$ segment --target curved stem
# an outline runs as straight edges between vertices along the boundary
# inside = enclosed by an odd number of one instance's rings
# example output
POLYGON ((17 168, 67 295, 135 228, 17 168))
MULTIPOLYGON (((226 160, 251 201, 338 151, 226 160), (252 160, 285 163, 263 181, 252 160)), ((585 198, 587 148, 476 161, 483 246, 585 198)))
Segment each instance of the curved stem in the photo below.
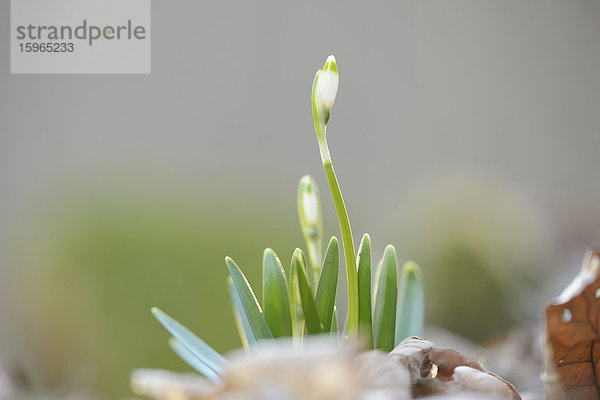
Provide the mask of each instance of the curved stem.
POLYGON ((348 290, 348 336, 356 339, 358 331, 358 287, 355 254, 353 239, 351 229, 347 212, 334 169, 331 161, 323 164, 332 193, 340 227, 345 257, 347 274, 348 290))
POLYGON ((315 126, 319 139, 319 144, 323 166, 326 174, 336 210, 342 238, 346 266, 348 289, 348 336, 354 339, 358 337, 358 283, 354 245, 351 228, 347 211, 334 169, 325 136, 325 127, 315 120, 315 126))
POLYGON ((359 303, 358 294, 358 277, 356 261, 354 249, 354 244, 347 211, 333 166, 326 139, 326 125, 329 119, 330 109, 325 109, 321 107, 315 97, 317 84, 321 70, 316 73, 313 83, 312 94, 311 98, 313 118, 323 165, 328 181, 336 210, 342 238, 342 242, 346 266, 348 290, 348 337, 352 339, 358 339, 359 318, 358 307, 359 303))

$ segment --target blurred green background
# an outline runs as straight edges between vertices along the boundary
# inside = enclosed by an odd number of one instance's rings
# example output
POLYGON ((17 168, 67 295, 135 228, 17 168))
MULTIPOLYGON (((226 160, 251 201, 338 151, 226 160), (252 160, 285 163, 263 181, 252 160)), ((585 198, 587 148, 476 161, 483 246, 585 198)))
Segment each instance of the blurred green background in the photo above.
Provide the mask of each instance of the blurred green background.
POLYGON ((129 373, 133 367, 157 367, 184 371, 190 369, 174 355, 166 344, 167 334, 149 313, 150 306, 159 306, 183 322, 218 350, 227 351, 240 345, 233 319, 225 279, 227 275, 224 260, 224 255, 231 255, 247 271, 249 280, 258 288, 261 281, 262 249, 268 245, 280 251, 282 261, 287 264, 294 249, 291 243, 300 243, 301 235, 288 227, 295 222, 293 213, 285 222, 283 213, 291 207, 282 207, 271 197, 258 201, 259 194, 242 195, 234 191, 212 190, 192 191, 183 187, 168 193, 162 192, 156 187, 139 187, 135 190, 80 192, 75 196, 68 196, 47 215, 40 218, 41 223, 23 244, 19 270, 15 271, 21 314, 14 316, 22 325, 31 359, 25 367, 47 371, 44 381, 49 384, 79 380, 101 388, 111 397, 127 397, 129 373), (257 213, 252 211, 266 208, 269 212, 257 213))
MULTIPOLYGON (((263 248, 273 247, 287 268, 294 247, 303 246, 295 209, 297 180, 309 172, 321 186, 326 237, 339 232, 321 167, 311 119, 310 92, 314 72, 334 52, 340 70, 340 88, 328 129, 330 147, 357 241, 365 231, 372 235, 375 263, 388 242, 397 246, 400 262, 413 259, 424 269, 428 321, 483 345, 500 339, 515 325, 537 329, 543 304, 562 289, 578 270, 585 248, 600 243, 600 186, 598 182, 600 137, 600 2, 590 0, 458 1, 293 2, 264 1, 196 2, 178 0, 152 3, 152 73, 148 75, 10 75, 7 56, 0 67, 0 376, 33 392, 61 396, 83 390, 84 398, 131 398, 127 379, 132 368, 149 367, 189 370, 166 346, 167 334, 148 312, 151 306, 160 306, 222 352, 239 346, 225 286, 225 255, 235 258, 258 292, 263 248)), ((0 2, 0 51, 9 55, 9 0, 0 2)))
MULTIPOLYGON (((304 247, 297 220, 293 179, 286 186, 288 193, 239 191, 233 187, 217 186, 194 189, 175 182, 143 182, 143 178, 126 187, 113 183, 108 189, 81 183, 53 198, 21 236, 14 266, 8 273, 14 284, 8 296, 18 304, 10 318, 18 324, 18 336, 11 342, 20 357, 17 366, 33 377, 38 390, 72 391, 87 386, 110 398, 127 398, 129 372, 136 367, 152 367, 186 371, 190 369, 175 356, 166 344, 167 334, 151 316, 149 308, 156 305, 170 313, 222 353, 240 346, 226 289, 224 255, 231 255, 242 267, 254 288, 260 294, 262 250, 270 246, 279 254, 287 271, 294 246, 304 247)), ((383 219, 368 221, 358 218, 355 227, 372 224, 380 234, 373 237, 375 263, 388 239, 398 246, 400 261, 416 260, 424 267, 428 322, 483 344, 501 337, 515 324, 531 325, 536 322, 542 275, 548 241, 542 221, 533 205, 512 187, 493 175, 476 176, 463 173, 431 177, 407 192, 391 212, 381 208, 383 219), (380 228, 387 214, 389 232, 380 228)), ((322 187, 326 213, 325 236, 337 233, 328 187, 322 187)), ((337 305, 343 314, 346 305, 342 299, 337 305)))

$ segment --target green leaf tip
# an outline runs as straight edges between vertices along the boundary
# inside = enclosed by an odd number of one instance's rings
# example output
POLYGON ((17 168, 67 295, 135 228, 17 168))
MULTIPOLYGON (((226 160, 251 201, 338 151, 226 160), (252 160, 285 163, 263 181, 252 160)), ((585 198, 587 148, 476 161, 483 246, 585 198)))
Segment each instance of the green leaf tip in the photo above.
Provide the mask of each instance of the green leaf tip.
POLYGON ((278 257, 274 251, 273 249, 269 248, 265 248, 264 252, 263 253, 263 257, 266 257, 267 255, 277 257, 278 259, 278 257))
POLYGON ((410 261, 405 262, 404 266, 403 267, 406 271, 406 273, 408 273, 416 275, 420 278, 422 278, 422 271, 418 264, 413 261, 408 260, 410 261))
MULTIPOLYGON (((368 233, 364 233, 361 239, 361 244, 365 243, 364 244, 369 246, 369 250, 371 245, 371 241, 370 234, 368 233)), ((360 247, 359 249, 359 256, 360 254, 360 247)))
POLYGON ((336 236, 332 236, 330 239, 330 242, 328 246, 333 246, 331 245, 338 246, 339 242, 336 236))

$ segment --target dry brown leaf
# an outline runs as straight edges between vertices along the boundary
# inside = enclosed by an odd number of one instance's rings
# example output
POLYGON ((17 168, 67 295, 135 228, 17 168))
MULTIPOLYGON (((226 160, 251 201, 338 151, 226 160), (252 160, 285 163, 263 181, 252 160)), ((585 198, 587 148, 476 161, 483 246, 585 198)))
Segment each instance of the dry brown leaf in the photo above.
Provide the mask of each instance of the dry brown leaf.
POLYGON ((443 395, 451 396, 456 394, 477 393, 490 396, 495 399, 521 400, 520 396, 516 390, 510 383, 495 375, 487 372, 478 362, 453 350, 433 348, 433 343, 414 337, 403 341, 390 355, 406 365, 411 373, 413 388, 413 394, 415 398, 437 395, 443 400, 443 395))
POLYGON ((548 398, 552 400, 574 398, 583 400, 594 399, 600 399, 600 368, 598 364, 600 356, 600 251, 589 251, 586 255, 581 271, 574 280, 553 303, 546 307, 546 328, 547 345, 545 359, 545 378, 548 398))

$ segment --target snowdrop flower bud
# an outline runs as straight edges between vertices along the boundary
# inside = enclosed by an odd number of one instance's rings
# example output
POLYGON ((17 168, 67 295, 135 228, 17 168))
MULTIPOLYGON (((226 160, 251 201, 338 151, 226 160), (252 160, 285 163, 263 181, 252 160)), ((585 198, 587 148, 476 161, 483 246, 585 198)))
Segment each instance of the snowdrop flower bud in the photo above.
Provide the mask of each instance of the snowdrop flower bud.
POLYGON ((321 209, 318 188, 316 183, 310 175, 302 177, 298 186, 298 209, 301 225, 307 235, 312 237, 319 234, 321 222, 321 209))
POLYGON ((337 93, 339 81, 338 70, 335 57, 332 55, 328 57, 322 70, 320 69, 316 72, 311 95, 312 111, 316 134, 323 163, 330 163, 331 159, 327 145, 326 138, 326 128, 330 118, 331 110, 335 101, 337 93))
POLYGON ((313 282, 317 282, 320 271, 322 250, 322 238, 323 234, 322 223, 322 213, 318 185, 310 175, 306 175, 300 179, 298 187, 297 202, 298 200, 298 211, 301 228, 307 245, 308 255, 313 273, 313 282))
POLYGON ((334 104, 338 88, 339 78, 336 61, 334 55, 329 55, 323 68, 319 73, 316 90, 316 99, 319 105, 326 110, 330 110, 334 104))
POLYGON ((304 216, 308 225, 316 225, 318 222, 318 210, 315 197, 308 192, 303 193, 304 216))

